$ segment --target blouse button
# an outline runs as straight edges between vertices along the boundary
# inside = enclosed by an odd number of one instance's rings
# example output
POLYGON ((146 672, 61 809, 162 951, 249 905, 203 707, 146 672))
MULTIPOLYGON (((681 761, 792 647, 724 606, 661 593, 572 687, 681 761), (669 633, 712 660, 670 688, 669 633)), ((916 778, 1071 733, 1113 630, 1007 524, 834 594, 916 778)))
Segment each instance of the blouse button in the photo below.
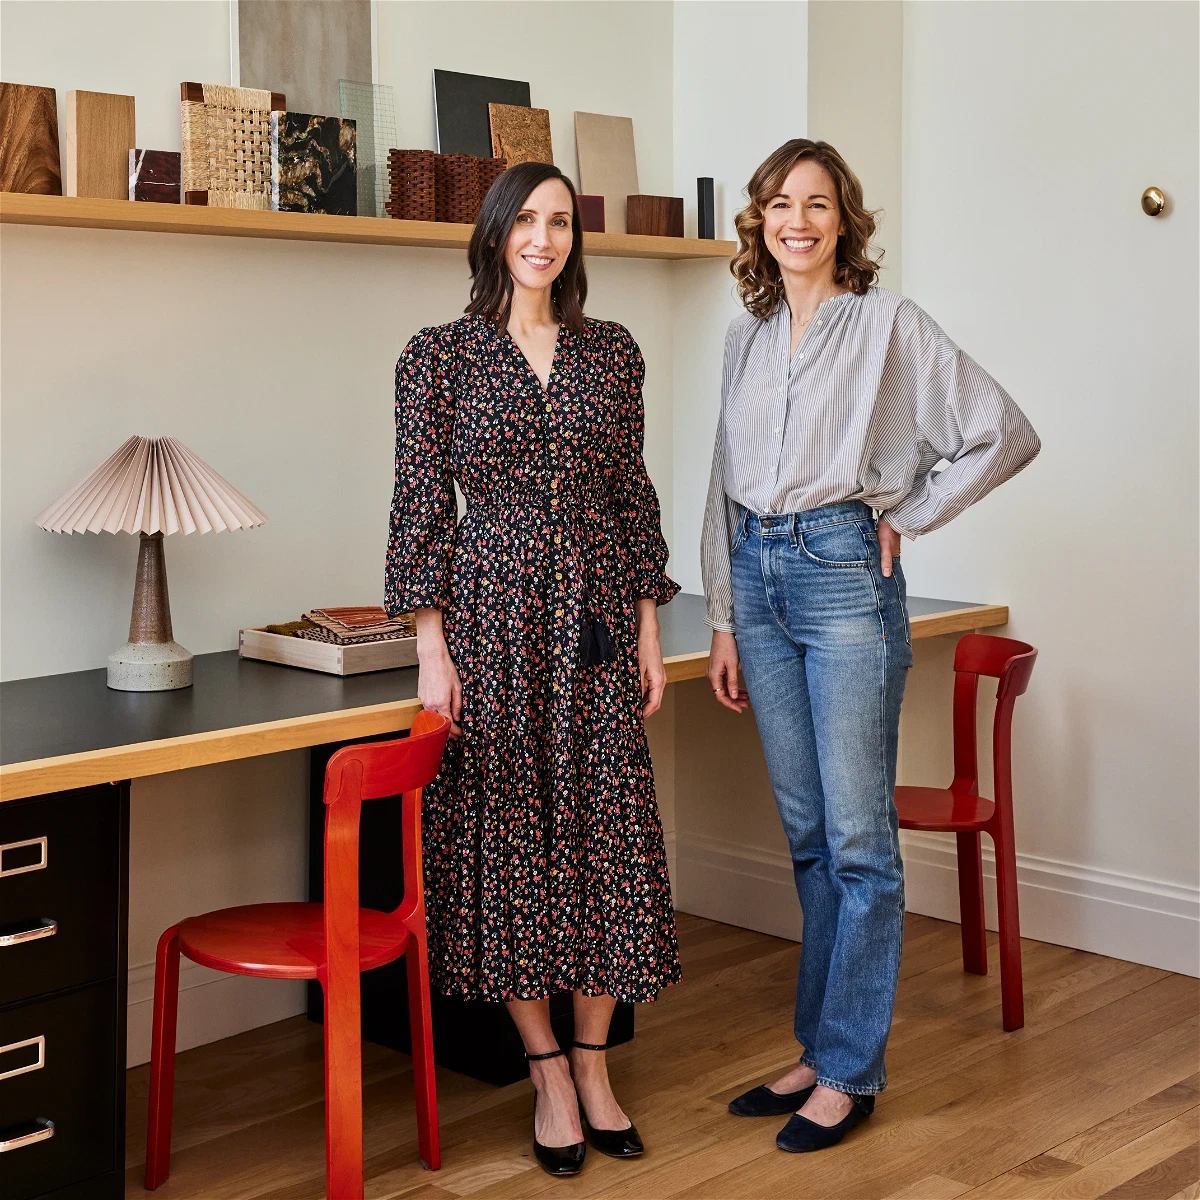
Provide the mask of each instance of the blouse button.
POLYGON ((549 444, 549 449, 552 451, 556 450, 556 443, 552 441, 549 444))
POLYGON ((561 580, 562 578, 562 574, 563 573, 555 571, 555 576, 556 580, 561 580))

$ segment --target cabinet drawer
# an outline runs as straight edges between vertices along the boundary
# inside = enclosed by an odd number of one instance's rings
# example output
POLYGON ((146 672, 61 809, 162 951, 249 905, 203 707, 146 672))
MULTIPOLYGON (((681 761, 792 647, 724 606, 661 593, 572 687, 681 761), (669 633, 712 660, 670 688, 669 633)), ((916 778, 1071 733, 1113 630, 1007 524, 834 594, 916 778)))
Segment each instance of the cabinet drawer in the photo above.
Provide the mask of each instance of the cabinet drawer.
POLYGON ((0 1194, 7 1200, 25 1200, 114 1170, 116 1149, 116 983, 109 982, 0 1010, 0 1143, 33 1134, 27 1142, 0 1154, 0 1194), (43 1135, 52 1126, 52 1137, 43 1135))
POLYGON ((122 858, 122 788, 117 785, 105 785, 0 805, 0 1005, 115 976, 118 961, 118 904, 122 858))

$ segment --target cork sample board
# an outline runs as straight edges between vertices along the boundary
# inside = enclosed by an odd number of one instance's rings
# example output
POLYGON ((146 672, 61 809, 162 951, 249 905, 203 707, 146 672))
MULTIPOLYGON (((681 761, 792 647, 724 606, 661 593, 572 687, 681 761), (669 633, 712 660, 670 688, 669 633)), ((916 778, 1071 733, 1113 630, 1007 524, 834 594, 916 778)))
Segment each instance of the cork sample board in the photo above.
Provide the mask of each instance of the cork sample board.
POLYGON ((0 83, 0 191, 33 194, 62 195, 56 96, 55 89, 21 84, 0 83))
POLYGON ((78 90, 67 92, 63 152, 63 189, 65 195, 128 200, 129 151, 136 146, 134 97, 78 90))
POLYGON ((489 103, 488 107, 491 136, 492 156, 504 160, 506 168, 524 162, 554 163, 548 110, 514 105, 489 103))
POLYGON ((632 118, 575 112, 575 125, 580 191, 589 195, 602 195, 605 200, 605 227, 607 232, 626 233, 626 197, 639 193, 632 118))

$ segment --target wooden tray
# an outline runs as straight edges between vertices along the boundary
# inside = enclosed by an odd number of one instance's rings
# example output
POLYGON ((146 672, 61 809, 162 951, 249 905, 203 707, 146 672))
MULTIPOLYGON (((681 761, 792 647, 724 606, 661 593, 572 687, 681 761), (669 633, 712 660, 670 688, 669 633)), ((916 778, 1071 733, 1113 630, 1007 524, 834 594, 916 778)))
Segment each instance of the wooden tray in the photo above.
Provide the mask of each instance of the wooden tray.
POLYGON ((292 636, 276 634, 260 628, 241 629, 239 636, 239 657, 257 659, 337 675, 349 675, 417 665, 416 636, 344 646, 292 636))

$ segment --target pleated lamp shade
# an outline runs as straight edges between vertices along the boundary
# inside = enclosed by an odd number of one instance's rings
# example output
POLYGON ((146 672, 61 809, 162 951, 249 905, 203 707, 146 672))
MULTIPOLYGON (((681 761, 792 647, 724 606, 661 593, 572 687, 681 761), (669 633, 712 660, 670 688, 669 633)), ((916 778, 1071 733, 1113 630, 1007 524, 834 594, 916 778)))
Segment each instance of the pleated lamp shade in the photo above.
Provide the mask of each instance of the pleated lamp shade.
POLYGON ((262 525, 268 519, 261 511, 189 449, 172 437, 150 438, 133 436, 90 474, 37 517, 37 526, 56 533, 122 532, 152 535, 243 529, 262 525))
POLYGON ((140 534, 140 546, 128 643, 108 659, 108 687, 127 691, 158 691, 190 686, 192 681, 192 654, 173 640, 163 545, 163 535, 252 528, 264 524, 267 516, 177 439, 133 436, 89 475, 41 513, 35 521, 40 528, 57 533, 123 532, 140 534))

